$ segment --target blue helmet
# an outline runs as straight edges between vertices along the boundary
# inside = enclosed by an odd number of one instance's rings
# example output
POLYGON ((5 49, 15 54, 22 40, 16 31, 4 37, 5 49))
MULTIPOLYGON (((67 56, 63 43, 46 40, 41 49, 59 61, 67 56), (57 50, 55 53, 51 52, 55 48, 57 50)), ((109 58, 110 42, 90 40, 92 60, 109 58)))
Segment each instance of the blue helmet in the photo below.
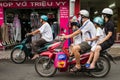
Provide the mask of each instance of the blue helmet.
POLYGON ((102 18, 100 17, 95 17, 93 20, 94 23, 96 23, 101 26, 101 24, 102 26, 104 22, 102 18))
POLYGON ((40 16, 41 19, 45 21, 49 20, 47 19, 49 18, 45 15, 40 16))

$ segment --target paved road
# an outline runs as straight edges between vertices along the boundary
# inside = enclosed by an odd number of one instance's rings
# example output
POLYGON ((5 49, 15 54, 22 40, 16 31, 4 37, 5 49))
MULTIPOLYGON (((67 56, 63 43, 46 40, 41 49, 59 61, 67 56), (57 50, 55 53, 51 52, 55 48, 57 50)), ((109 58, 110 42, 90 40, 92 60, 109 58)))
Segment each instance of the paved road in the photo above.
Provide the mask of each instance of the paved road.
POLYGON ((46 78, 40 77, 35 71, 34 66, 34 62, 32 62, 28 61, 23 64, 15 64, 9 60, 1 60, 0 63, 0 80, 120 80, 120 61, 117 61, 117 64, 115 65, 112 63, 111 62, 112 65, 110 73, 105 77, 103 78, 95 78, 89 77, 86 75, 81 73, 77 75, 72 74, 74 73, 70 73, 66 72, 68 73, 63 73, 57 72, 55 76, 54 77, 46 78))

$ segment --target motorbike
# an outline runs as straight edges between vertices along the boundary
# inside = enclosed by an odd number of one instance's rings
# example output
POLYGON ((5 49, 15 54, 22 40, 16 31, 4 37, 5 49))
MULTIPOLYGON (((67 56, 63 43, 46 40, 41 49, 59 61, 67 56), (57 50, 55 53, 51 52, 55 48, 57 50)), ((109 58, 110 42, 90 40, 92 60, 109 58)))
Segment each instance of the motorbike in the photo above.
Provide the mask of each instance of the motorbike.
MULTIPOLYGON (((31 37, 33 36, 29 36, 25 37, 25 38, 21 43, 17 45, 12 49, 10 57, 13 62, 19 64, 20 64, 26 61, 26 59, 29 59, 33 57, 31 43, 31 37)), ((38 52, 42 52, 47 50, 48 45, 50 45, 50 43, 48 43, 44 44, 43 46, 40 46, 42 47, 38 49, 38 52)))
MULTIPOLYGON (((35 64, 35 70, 38 74, 39 75, 43 77, 49 77, 54 76, 54 75, 58 69, 59 72, 65 72, 69 71, 70 73, 70 69, 74 67, 76 63, 75 59, 74 57, 70 57, 68 48, 63 47, 64 43, 64 41, 62 40, 60 40, 60 36, 58 36, 59 38, 59 40, 58 40, 54 43, 50 45, 48 51, 47 51, 40 53, 40 57, 36 59, 35 64)), ((96 64, 96 65, 95 69, 87 69, 85 66, 86 63, 90 55, 90 52, 88 52, 81 54, 80 59, 81 68, 78 72, 77 70, 78 74, 79 72, 83 72, 87 73, 91 76, 96 77, 102 77, 106 76, 109 72, 111 68, 110 59, 114 64, 115 62, 112 57, 108 52, 109 51, 102 51, 98 60, 96 64)))

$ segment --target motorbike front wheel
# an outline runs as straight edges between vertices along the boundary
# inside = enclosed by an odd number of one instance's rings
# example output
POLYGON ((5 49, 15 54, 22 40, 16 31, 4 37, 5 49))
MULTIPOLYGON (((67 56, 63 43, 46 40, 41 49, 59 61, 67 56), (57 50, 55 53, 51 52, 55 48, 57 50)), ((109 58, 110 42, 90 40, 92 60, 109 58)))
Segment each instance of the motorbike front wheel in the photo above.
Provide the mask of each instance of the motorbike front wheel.
POLYGON ((15 63, 19 64, 23 63, 26 59, 26 55, 24 51, 19 48, 14 48, 11 53, 11 60, 15 63))
POLYGON ((97 62, 96 64, 97 68, 96 71, 91 71, 90 74, 94 77, 102 77, 106 76, 109 72, 111 67, 110 62, 111 61, 107 60, 109 59, 103 56, 100 56, 100 57, 97 62))
POLYGON ((38 74, 43 77, 49 77, 53 76, 56 72, 57 70, 54 66, 54 61, 48 57, 46 56, 43 56, 39 57, 37 60, 36 58, 35 65, 35 69, 38 74))

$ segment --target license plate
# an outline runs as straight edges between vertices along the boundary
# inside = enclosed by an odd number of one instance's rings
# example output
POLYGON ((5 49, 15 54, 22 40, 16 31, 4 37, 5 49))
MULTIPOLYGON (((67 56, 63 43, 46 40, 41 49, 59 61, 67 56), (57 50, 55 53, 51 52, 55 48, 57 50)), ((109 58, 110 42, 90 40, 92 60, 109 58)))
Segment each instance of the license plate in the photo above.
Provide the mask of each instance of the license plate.
POLYGON ((58 68, 64 68, 65 66, 66 61, 65 63, 65 61, 62 61, 58 62, 58 68))

